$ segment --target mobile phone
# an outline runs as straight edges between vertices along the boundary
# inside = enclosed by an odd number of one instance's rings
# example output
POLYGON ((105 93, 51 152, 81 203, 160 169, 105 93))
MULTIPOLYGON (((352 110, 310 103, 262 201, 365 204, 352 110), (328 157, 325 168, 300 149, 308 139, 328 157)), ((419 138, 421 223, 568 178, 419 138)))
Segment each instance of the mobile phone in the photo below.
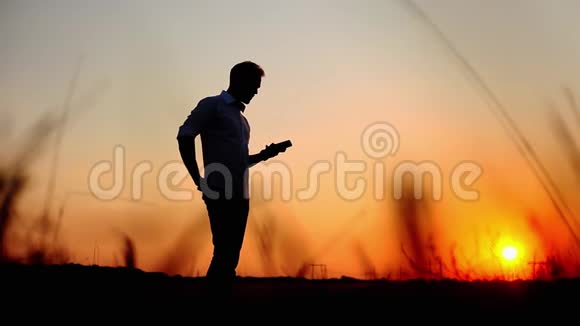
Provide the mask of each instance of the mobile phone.
POLYGON ((290 140, 287 140, 277 143, 274 144, 275 149, 279 152, 283 152, 288 148, 292 146, 292 142, 290 140))

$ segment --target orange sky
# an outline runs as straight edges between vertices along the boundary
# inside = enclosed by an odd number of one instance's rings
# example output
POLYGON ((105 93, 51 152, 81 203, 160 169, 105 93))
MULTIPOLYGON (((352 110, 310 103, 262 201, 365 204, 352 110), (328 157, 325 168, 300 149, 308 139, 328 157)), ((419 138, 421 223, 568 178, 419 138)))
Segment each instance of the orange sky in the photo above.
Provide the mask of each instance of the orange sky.
MULTIPOLYGON (((53 3, 7 1, 0 5, 0 38, 7 46, 0 50, 0 107, 12 130, 12 140, 2 143, 6 157, 12 157, 28 129, 45 111, 60 109, 79 56, 84 56, 60 152, 53 211, 65 204, 61 236, 77 262, 90 263, 98 247, 99 264, 114 264, 120 255, 119 230, 133 237, 137 245, 139 267, 150 270, 171 269, 180 273, 204 272, 210 258, 209 231, 198 193, 191 201, 165 199, 157 177, 171 163, 180 162, 175 139, 177 128, 198 100, 226 89, 228 68, 246 58, 260 63, 267 72, 260 93, 245 111, 252 128, 251 149, 254 153, 270 142, 292 139, 294 147, 276 158, 291 172, 291 201, 282 201, 279 195, 261 204, 255 199, 240 268, 242 274, 284 273, 300 264, 300 257, 327 264, 331 275, 365 276, 365 254, 380 273, 387 274, 405 265, 400 244, 408 230, 424 238, 433 232, 442 255, 449 261, 451 248, 457 248, 457 257, 466 271, 471 261, 482 276, 498 272, 489 244, 508 238, 521 245, 522 261, 547 254, 549 244, 565 251, 572 242, 536 178, 490 110, 489 101, 436 36, 399 1, 343 1, 339 2, 301 1, 276 6, 267 1, 232 2, 178 1, 166 3, 127 1, 119 5, 65 1, 53 3), (356 200, 345 200, 337 190, 337 153, 343 153, 348 161, 366 162, 366 172, 346 178, 351 187, 359 175, 371 187, 376 160, 366 154, 360 143, 365 128, 381 120, 395 127, 400 141, 397 153, 383 160, 387 187, 399 162, 430 162, 437 165, 443 181, 442 199, 431 207, 427 224, 410 230, 395 212, 395 200, 375 201, 370 187, 356 200), (100 161, 112 160, 117 144, 125 149, 124 188, 118 199, 108 203, 90 195, 89 174, 100 161), (449 180, 456 165, 464 161, 476 162, 483 173, 474 185, 481 195, 477 201, 465 202, 453 196, 449 180), (275 267, 264 268, 256 240, 264 227, 275 228, 275 267), (309 185, 308 170, 324 161, 331 169, 320 177, 319 192, 307 201, 297 199, 297 191, 309 185), (142 199, 135 202, 124 201, 132 196, 131 170, 149 163, 153 171, 144 175, 142 199), (171 251, 178 263, 164 263, 171 251), (530 215, 536 216, 540 226, 530 225, 530 215)), ((574 131, 578 129, 560 86, 567 85, 577 91, 580 87, 577 58, 580 53, 580 26, 572 13, 579 9, 574 1, 489 3, 445 0, 435 4, 417 1, 470 61, 498 97, 539 154, 574 211, 580 207, 574 196, 578 183, 563 146, 547 117, 556 110, 545 105, 548 100, 554 102, 574 131)), ((21 202, 23 216, 37 216, 45 193, 54 146, 49 146, 30 169, 34 180, 21 202)), ((113 184, 111 174, 103 175, 104 186, 113 184)), ((186 178, 180 188, 191 189, 191 181, 186 178)))

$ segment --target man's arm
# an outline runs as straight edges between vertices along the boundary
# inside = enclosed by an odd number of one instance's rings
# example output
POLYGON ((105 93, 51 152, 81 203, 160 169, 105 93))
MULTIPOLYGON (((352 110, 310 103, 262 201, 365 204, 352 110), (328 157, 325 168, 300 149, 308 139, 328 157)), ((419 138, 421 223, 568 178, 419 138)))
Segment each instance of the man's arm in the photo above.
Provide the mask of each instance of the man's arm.
POLYGON ((177 137, 180 155, 186 167, 196 186, 200 189, 201 177, 196 158, 195 137, 208 127, 214 113, 213 106, 206 100, 201 100, 191 112, 183 124, 180 126, 177 137))
POLYGON ((195 136, 182 135, 177 137, 179 148, 180 155, 187 169, 195 184, 199 190, 200 186, 201 178, 198 165, 196 160, 195 143, 195 136))
POLYGON ((250 167, 262 161, 264 161, 266 160, 261 152, 260 153, 249 155, 249 163, 250 167))

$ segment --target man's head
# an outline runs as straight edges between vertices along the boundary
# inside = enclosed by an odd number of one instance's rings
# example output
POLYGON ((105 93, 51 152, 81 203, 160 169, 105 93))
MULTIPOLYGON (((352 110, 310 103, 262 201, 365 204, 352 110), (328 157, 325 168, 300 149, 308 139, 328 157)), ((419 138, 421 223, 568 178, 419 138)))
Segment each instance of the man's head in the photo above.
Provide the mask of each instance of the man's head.
POLYGON ((228 90, 231 94, 244 104, 248 104, 257 93, 261 85, 261 78, 266 75, 264 71, 260 66, 253 62, 249 61, 244 61, 233 66, 230 71, 230 82, 228 90))

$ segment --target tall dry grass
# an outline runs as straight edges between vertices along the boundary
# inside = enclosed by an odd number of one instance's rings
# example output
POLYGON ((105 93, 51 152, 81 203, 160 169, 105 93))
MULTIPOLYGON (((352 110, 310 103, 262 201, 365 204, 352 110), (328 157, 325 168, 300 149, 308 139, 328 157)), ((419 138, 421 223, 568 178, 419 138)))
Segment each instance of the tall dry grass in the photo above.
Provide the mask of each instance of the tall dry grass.
MULTIPOLYGON (((11 141, 0 144, 4 147, 8 146, 15 147, 15 153, 10 157, 3 157, 0 169, 0 261, 15 261, 29 263, 62 263, 68 261, 69 257, 68 251, 58 241, 58 233, 60 226, 58 219, 53 216, 52 207, 58 178, 57 173, 60 160, 60 148, 63 141, 67 125, 96 104, 101 96, 109 85, 107 80, 100 81, 82 97, 78 98, 73 112, 73 100, 77 92, 83 57, 81 56, 76 65, 75 70, 68 86, 63 104, 58 109, 45 111, 25 132, 22 139, 11 139, 10 119, 2 119, 3 123, 0 136, 11 141), (49 178, 43 207, 39 215, 30 217, 21 216, 16 210, 24 194, 29 187, 34 176, 30 174, 32 166, 49 154, 53 156, 48 158, 52 163, 47 174, 49 178), (9 244, 10 239, 14 240, 19 248, 24 248, 25 254, 16 255, 10 251, 9 244), (17 234, 16 229, 25 228, 24 234, 17 234), (26 223, 31 219, 33 223, 26 223)), ((9 152, 7 148, 0 148, 2 153, 9 152)))
MULTIPOLYGON (((550 276, 555 277, 579 276, 577 253, 580 245, 578 214, 572 209, 571 204, 564 198, 562 190, 554 176, 554 171, 549 171, 544 164, 541 156, 529 139, 521 130, 516 122, 510 115, 507 108, 481 76, 479 72, 459 50, 455 45, 417 4, 410 0, 401 0, 402 4, 433 37, 448 52, 449 56, 483 96, 491 103, 489 107, 491 113, 507 134, 507 140, 513 143, 519 154, 523 157, 541 185, 548 199, 557 213, 551 220, 560 222, 565 226, 572 241, 571 248, 554 248, 544 233, 544 228, 536 224, 533 228, 538 232, 538 236, 545 239, 545 246, 552 250, 550 254, 540 259, 551 269, 550 276)), ((397 205, 397 211, 393 214, 398 217, 399 225, 398 231, 402 238, 401 251, 408 266, 400 268, 406 268, 410 277, 422 277, 436 274, 433 270, 433 265, 437 266, 439 276, 452 277, 462 279, 473 279, 487 276, 481 274, 478 260, 485 252, 476 251, 473 257, 464 256, 460 243, 455 243, 447 250, 447 254, 443 255, 432 227, 426 224, 431 218, 427 203, 403 198, 397 205)), ((564 94, 568 104, 568 108, 574 117, 574 122, 567 121, 557 114, 557 110, 551 109, 553 128, 562 150, 567 154, 568 162, 580 181, 580 150, 578 146, 578 132, 580 125, 580 112, 573 92, 568 88, 564 88, 564 94)), ((491 235, 487 235, 487 241, 492 243, 497 240, 491 235)), ((411 194, 413 189, 406 189, 411 194)), ((481 247, 481 242, 475 247, 481 247)))
POLYGON ((7 160, 7 164, 1 167, 0 174, 0 260, 5 261, 11 261, 15 260, 34 263, 61 262, 67 255, 63 249, 50 242, 51 236, 56 231, 48 213, 45 209, 33 222, 27 229, 23 239, 19 239, 19 243, 27 252, 24 257, 14 257, 9 250, 8 244, 12 229, 19 221, 19 215, 16 209, 28 185, 31 177, 28 172, 31 166, 43 153, 52 134, 61 127, 61 120, 50 111, 30 127, 25 139, 20 142, 14 158, 7 160))
MULTIPOLYGON (((292 212, 285 210, 282 204, 265 200, 258 195, 251 198, 251 211, 248 220, 248 241, 255 243, 262 269, 262 274, 266 276, 279 276, 302 277, 306 276, 314 259, 311 247, 311 242, 302 226, 292 212)), ((255 191, 259 194, 264 194, 259 190, 259 185, 254 184, 255 191)))
POLYGON ((200 271, 203 263, 202 259, 202 253, 205 248, 211 244, 211 240, 209 222, 206 216, 196 216, 196 219, 187 225, 173 241, 168 248, 164 250, 162 257, 157 261, 155 269, 159 271, 172 275, 176 274, 183 275, 190 275, 195 271, 200 271))

